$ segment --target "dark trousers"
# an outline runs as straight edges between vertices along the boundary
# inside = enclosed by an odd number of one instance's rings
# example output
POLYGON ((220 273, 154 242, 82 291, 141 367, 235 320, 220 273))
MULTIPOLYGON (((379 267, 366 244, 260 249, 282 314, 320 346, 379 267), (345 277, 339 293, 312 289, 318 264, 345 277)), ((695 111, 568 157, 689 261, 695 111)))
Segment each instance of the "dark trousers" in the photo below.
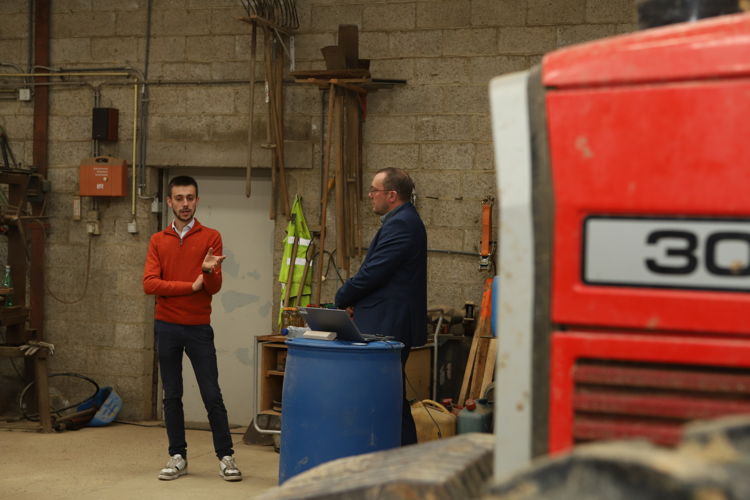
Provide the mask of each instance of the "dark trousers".
POLYGON ((403 397, 402 412, 402 422, 401 445, 403 446, 417 443, 417 436, 415 423, 411 412, 411 408, 409 402, 406 397, 406 380, 405 367, 410 351, 410 346, 405 346, 402 350, 401 354, 402 374, 402 393, 403 397))
POLYGON ((216 454, 219 459, 227 455, 233 455, 232 441, 228 423, 228 418, 218 381, 218 371, 213 328, 209 325, 180 325, 156 320, 155 331, 160 370, 164 396, 163 401, 164 416, 169 444, 169 455, 180 454, 187 458, 187 448, 182 400, 183 392, 182 363, 184 351, 192 365, 207 414, 213 436, 213 442, 216 454))

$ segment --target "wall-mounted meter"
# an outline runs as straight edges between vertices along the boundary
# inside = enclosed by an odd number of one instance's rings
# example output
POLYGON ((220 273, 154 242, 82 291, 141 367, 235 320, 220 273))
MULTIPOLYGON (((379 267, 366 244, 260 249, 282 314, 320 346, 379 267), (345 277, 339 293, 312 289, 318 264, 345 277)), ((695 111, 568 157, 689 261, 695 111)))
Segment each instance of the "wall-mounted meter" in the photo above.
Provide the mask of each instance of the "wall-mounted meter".
POLYGON ((80 196, 99 196, 118 197, 127 196, 127 181, 128 177, 127 170, 128 166, 125 160, 108 156, 100 156, 96 157, 84 159, 80 165, 79 176, 80 196))

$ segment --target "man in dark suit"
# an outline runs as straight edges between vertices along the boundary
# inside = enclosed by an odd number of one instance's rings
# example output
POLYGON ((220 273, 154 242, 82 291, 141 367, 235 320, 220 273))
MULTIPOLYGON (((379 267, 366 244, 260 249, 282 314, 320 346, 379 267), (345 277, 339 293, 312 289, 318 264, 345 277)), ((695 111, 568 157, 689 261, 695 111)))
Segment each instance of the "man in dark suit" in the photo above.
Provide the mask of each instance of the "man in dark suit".
MULTIPOLYGON (((426 324, 427 304, 426 293, 427 243, 425 227, 411 201, 414 183, 405 171, 393 168, 386 168, 377 172, 372 181, 369 192, 373 212, 381 217, 382 226, 373 239, 359 271, 338 290, 335 299, 337 306, 353 309, 353 319, 363 333, 391 335, 404 344, 401 357, 403 371, 411 347, 422 346, 426 340, 426 324)), ((416 430, 409 404, 405 397, 405 374, 402 389, 404 396, 402 415, 402 445, 416 444, 416 430)))

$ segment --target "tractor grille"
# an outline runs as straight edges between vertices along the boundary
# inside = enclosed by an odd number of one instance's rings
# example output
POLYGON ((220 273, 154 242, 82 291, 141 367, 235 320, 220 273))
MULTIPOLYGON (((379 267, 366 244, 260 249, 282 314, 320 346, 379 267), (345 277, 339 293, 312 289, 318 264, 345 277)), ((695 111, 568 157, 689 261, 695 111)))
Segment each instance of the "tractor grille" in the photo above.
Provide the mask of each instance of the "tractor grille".
POLYGON ((670 446, 680 442, 683 424, 696 419, 708 419, 724 415, 745 413, 750 414, 750 369, 738 369, 722 367, 579 360, 574 367, 573 379, 574 383, 573 407, 574 413, 573 435, 575 442, 643 437, 657 444, 670 446))

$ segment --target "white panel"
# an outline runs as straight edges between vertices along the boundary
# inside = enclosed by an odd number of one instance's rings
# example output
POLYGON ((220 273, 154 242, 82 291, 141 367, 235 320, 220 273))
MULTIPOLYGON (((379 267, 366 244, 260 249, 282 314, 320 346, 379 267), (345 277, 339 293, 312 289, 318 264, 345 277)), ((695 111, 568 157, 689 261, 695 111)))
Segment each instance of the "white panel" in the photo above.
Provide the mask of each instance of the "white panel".
POLYGON ((520 72, 495 78, 490 82, 490 102, 500 210, 500 244, 498 262, 500 281, 500 305, 496 328, 498 335, 498 350, 495 380, 495 436, 496 440, 494 468, 495 480, 501 480, 517 469, 528 464, 531 457, 532 332, 533 328, 533 241, 531 207, 531 164, 527 88, 528 72, 520 72))

